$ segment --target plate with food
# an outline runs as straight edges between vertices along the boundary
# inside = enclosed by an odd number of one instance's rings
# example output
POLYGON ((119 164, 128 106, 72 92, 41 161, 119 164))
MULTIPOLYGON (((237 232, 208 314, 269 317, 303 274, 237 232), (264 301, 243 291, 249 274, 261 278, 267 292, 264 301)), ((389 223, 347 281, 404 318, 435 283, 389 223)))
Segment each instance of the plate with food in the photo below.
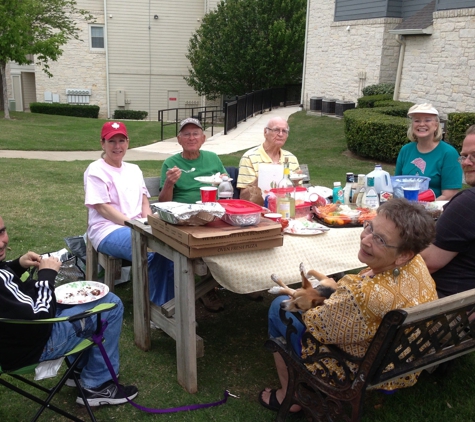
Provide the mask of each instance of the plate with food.
POLYGON ((365 221, 373 219, 376 215, 376 210, 371 208, 337 204, 328 204, 326 205, 317 207, 313 207, 314 215, 314 219, 318 222, 328 227, 332 227, 336 228, 343 227, 361 227, 365 221))
POLYGON ((306 174, 292 173, 289 176, 290 180, 295 181, 293 180, 297 181, 297 180, 299 181, 304 179, 308 177, 306 174))
MULTIPOLYGON (((219 173, 219 172, 215 174, 210 176, 200 176, 194 177, 194 180, 204 184, 218 185, 222 182, 221 173, 219 173)), ((228 177, 228 181, 232 181, 233 179, 228 177)))
POLYGON ((322 234, 328 231, 329 228, 321 224, 314 222, 301 219, 303 220, 289 220, 289 225, 283 229, 284 233, 303 236, 316 235, 322 234))
POLYGON ((78 281, 65 284, 58 287, 55 290, 56 299, 57 303, 68 305, 74 305, 92 302, 100 299, 106 295, 109 291, 108 286, 102 283, 93 281, 78 281))

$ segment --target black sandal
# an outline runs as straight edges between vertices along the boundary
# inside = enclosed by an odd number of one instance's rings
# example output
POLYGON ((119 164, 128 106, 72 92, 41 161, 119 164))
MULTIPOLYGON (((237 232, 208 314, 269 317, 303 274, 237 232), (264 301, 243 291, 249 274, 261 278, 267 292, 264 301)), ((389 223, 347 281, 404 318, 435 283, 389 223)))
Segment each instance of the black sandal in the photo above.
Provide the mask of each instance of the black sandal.
POLYGON ((278 412, 280 409, 281 405, 282 404, 278 402, 276 395, 277 390, 276 389, 272 389, 270 390, 269 403, 267 403, 263 400, 262 395, 262 394, 267 391, 264 389, 259 393, 258 400, 261 405, 266 408, 270 410, 278 412))

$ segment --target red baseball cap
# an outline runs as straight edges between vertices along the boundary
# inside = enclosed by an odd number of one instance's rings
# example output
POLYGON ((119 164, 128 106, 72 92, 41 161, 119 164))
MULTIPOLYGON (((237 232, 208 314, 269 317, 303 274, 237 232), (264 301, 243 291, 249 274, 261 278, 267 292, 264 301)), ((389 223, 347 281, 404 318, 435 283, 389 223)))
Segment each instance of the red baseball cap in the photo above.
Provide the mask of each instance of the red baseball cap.
POLYGON ((128 139, 128 135, 126 127, 122 122, 107 122, 103 125, 101 133, 101 139, 109 140, 111 138, 115 135, 117 134, 121 134, 127 137, 128 139))

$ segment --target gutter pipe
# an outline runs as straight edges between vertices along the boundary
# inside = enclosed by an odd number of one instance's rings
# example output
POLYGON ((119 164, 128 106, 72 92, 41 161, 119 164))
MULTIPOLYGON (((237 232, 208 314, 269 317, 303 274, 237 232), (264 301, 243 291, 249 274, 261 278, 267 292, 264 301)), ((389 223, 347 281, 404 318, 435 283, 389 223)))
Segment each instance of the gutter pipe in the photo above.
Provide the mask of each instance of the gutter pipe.
POLYGON ((402 73, 405 51, 406 44, 402 35, 398 34, 396 36, 396 40, 400 46, 399 58, 396 76, 396 79, 393 100, 398 102, 399 98, 401 81, 402 77, 401 78, 402 73))

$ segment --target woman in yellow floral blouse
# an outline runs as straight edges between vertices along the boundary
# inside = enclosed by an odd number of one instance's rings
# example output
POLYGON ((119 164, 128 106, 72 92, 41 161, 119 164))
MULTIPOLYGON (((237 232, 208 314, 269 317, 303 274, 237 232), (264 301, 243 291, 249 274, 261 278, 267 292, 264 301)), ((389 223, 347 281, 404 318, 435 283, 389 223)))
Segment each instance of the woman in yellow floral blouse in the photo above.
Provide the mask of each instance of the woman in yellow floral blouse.
MULTIPOLYGON (((363 357, 385 314, 390 310, 415 306, 419 304, 437 299, 435 285, 419 252, 426 248, 431 242, 435 234, 434 221, 421 205, 408 202, 402 198, 389 200, 378 208, 377 215, 372 221, 366 223, 360 237, 359 261, 369 266, 356 275, 352 274, 344 276, 338 283, 338 288, 323 305, 309 310, 302 315, 305 326, 294 317, 294 325, 301 331, 291 339, 295 351, 301 351, 303 358, 313 354, 315 350, 301 345, 301 335, 307 330, 322 344, 335 344, 344 351, 356 357, 363 357)), ((279 389, 264 389, 259 395, 258 400, 264 407, 277 411, 284 398, 287 385, 287 370, 284 362, 278 353, 273 353, 281 385, 279 389)), ((269 336, 274 337, 285 336, 285 327, 279 317, 280 304, 288 296, 279 296, 272 304, 269 311, 269 336)), ((417 375, 390 382, 381 388, 390 390, 414 385, 417 380, 417 375)), ((345 376, 331 361, 326 363, 340 376, 345 376)), ((295 404, 290 411, 295 413, 301 409, 295 404)), ((319 367, 308 367, 315 373, 319 367)), ((358 367, 352 366, 352 370, 355 374, 358 367)))

